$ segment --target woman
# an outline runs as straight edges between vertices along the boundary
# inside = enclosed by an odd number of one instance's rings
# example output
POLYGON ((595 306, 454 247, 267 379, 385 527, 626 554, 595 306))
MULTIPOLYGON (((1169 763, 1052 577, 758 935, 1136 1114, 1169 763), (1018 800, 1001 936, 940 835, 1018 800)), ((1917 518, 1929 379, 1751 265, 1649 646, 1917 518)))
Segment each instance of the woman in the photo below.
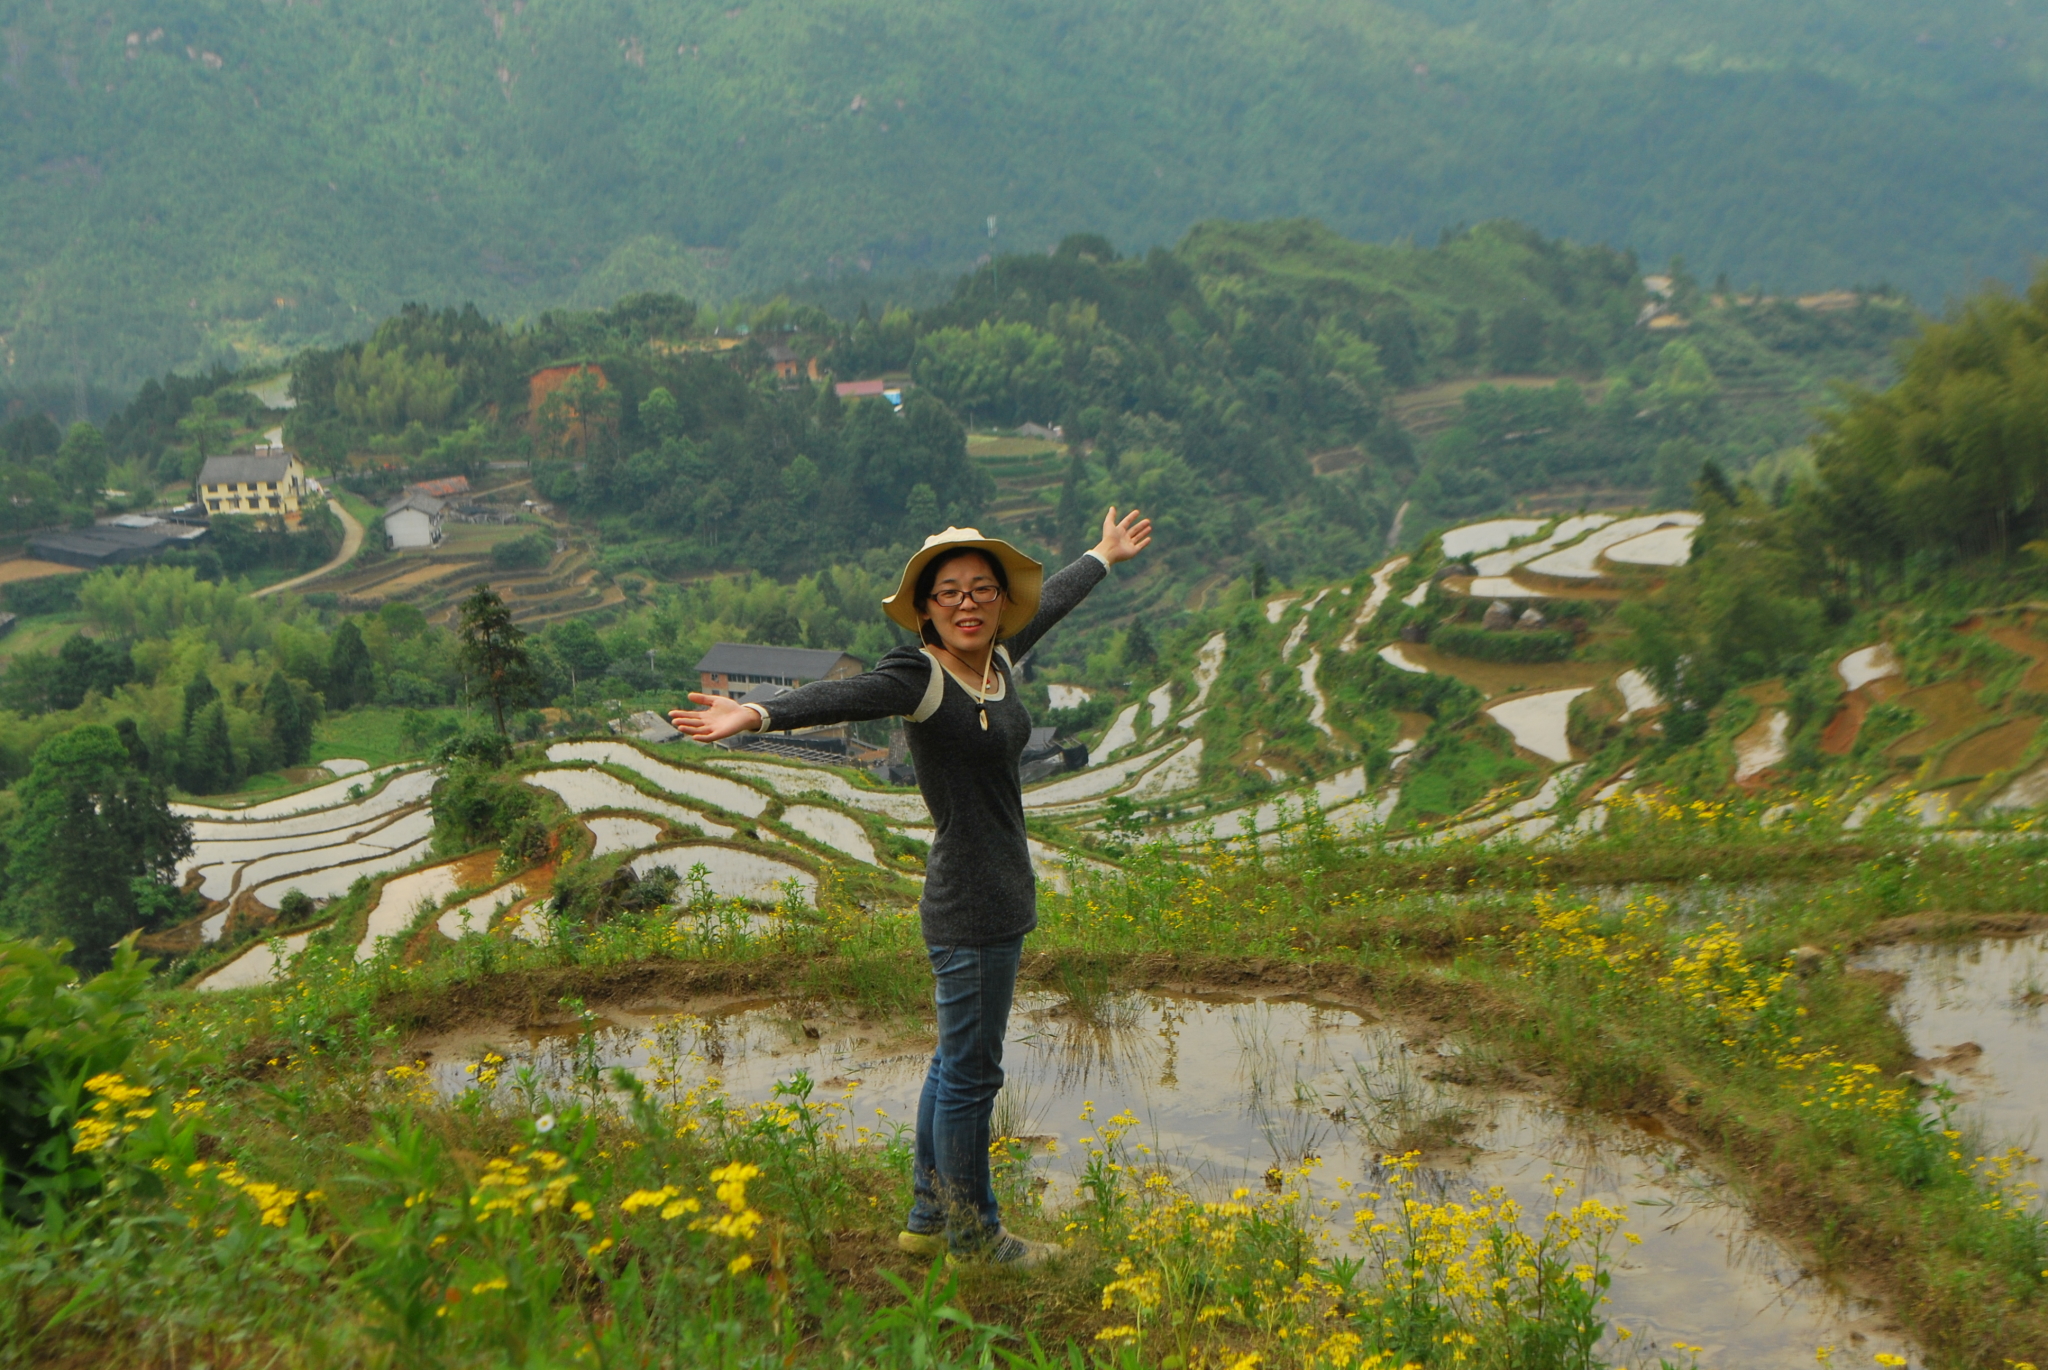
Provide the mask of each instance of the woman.
POLYGON ((714 742, 751 730, 780 730, 902 715, 920 787, 936 827, 920 909, 922 930, 935 976, 939 1045, 922 1091, 917 1115, 913 1207, 898 1245, 917 1254, 951 1253, 1029 1268, 1055 1256, 1060 1248, 1019 1238, 1003 1230, 989 1171, 990 1125, 1023 937, 1036 926, 1035 883, 1026 837, 1018 767, 1032 724, 1015 691, 1011 666, 1118 564, 1139 554, 1151 540, 1151 525, 1134 510, 1120 521, 1110 508, 1097 546, 1054 576, 1006 542, 982 537, 976 529, 951 528, 926 540, 883 605, 890 618, 920 635, 921 647, 899 647, 861 677, 809 683, 763 706, 692 692, 697 709, 671 712, 675 727, 699 742, 714 742))

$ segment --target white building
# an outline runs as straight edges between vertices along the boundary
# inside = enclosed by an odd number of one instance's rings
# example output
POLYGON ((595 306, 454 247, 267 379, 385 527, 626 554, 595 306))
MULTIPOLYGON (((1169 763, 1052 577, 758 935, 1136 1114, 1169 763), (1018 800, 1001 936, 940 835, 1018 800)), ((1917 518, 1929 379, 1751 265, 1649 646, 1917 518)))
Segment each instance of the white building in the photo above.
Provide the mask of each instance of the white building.
POLYGON ((442 539, 443 514, 447 501, 415 491, 387 506, 384 513, 384 524, 387 546, 391 550, 430 548, 442 539))

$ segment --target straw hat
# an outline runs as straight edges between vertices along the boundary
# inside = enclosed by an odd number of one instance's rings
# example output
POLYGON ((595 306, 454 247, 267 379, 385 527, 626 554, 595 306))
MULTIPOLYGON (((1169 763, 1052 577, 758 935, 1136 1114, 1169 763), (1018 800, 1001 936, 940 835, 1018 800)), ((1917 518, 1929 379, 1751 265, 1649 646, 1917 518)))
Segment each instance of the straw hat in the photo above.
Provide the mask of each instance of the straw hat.
POLYGON ((984 537, 976 528, 949 527, 942 532, 930 536, 906 564, 896 591, 881 602, 890 618, 914 633, 921 631, 921 623, 914 600, 917 581, 925 566, 938 556, 956 549, 980 550, 1001 563, 1009 582, 1008 595, 999 620, 999 637, 1010 637, 1027 625, 1038 608, 1043 584, 1043 566, 1004 540, 984 537))

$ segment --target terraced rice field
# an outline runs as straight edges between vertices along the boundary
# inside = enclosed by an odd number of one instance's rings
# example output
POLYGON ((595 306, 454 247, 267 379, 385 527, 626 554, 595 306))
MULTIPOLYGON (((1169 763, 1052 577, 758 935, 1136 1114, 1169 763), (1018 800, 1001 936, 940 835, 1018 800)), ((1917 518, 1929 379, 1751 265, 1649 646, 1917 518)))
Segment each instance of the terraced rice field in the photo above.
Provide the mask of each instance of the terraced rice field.
POLYGON ((656 815, 681 826, 696 828, 706 836, 724 838, 733 836, 736 830, 713 820, 699 811, 645 794, 608 773, 591 769, 550 769, 526 776, 526 784, 555 793, 576 814, 615 810, 634 811, 656 815))
POLYGON ((590 741, 553 744, 546 753, 551 762, 583 761, 614 765, 634 772, 668 792, 752 818, 759 817, 768 806, 769 798, 754 788, 711 774, 664 763, 629 745, 620 742, 590 741))

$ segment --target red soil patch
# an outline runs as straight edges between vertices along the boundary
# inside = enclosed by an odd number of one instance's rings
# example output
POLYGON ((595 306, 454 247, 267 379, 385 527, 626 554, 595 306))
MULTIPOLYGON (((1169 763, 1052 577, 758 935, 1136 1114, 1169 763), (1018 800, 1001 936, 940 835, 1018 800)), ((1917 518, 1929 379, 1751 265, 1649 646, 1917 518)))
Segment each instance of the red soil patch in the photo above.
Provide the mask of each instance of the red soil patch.
POLYGON ((1873 704, 1866 688, 1850 692, 1822 732, 1820 745, 1823 752, 1832 755, 1846 755, 1851 751, 1873 704))

